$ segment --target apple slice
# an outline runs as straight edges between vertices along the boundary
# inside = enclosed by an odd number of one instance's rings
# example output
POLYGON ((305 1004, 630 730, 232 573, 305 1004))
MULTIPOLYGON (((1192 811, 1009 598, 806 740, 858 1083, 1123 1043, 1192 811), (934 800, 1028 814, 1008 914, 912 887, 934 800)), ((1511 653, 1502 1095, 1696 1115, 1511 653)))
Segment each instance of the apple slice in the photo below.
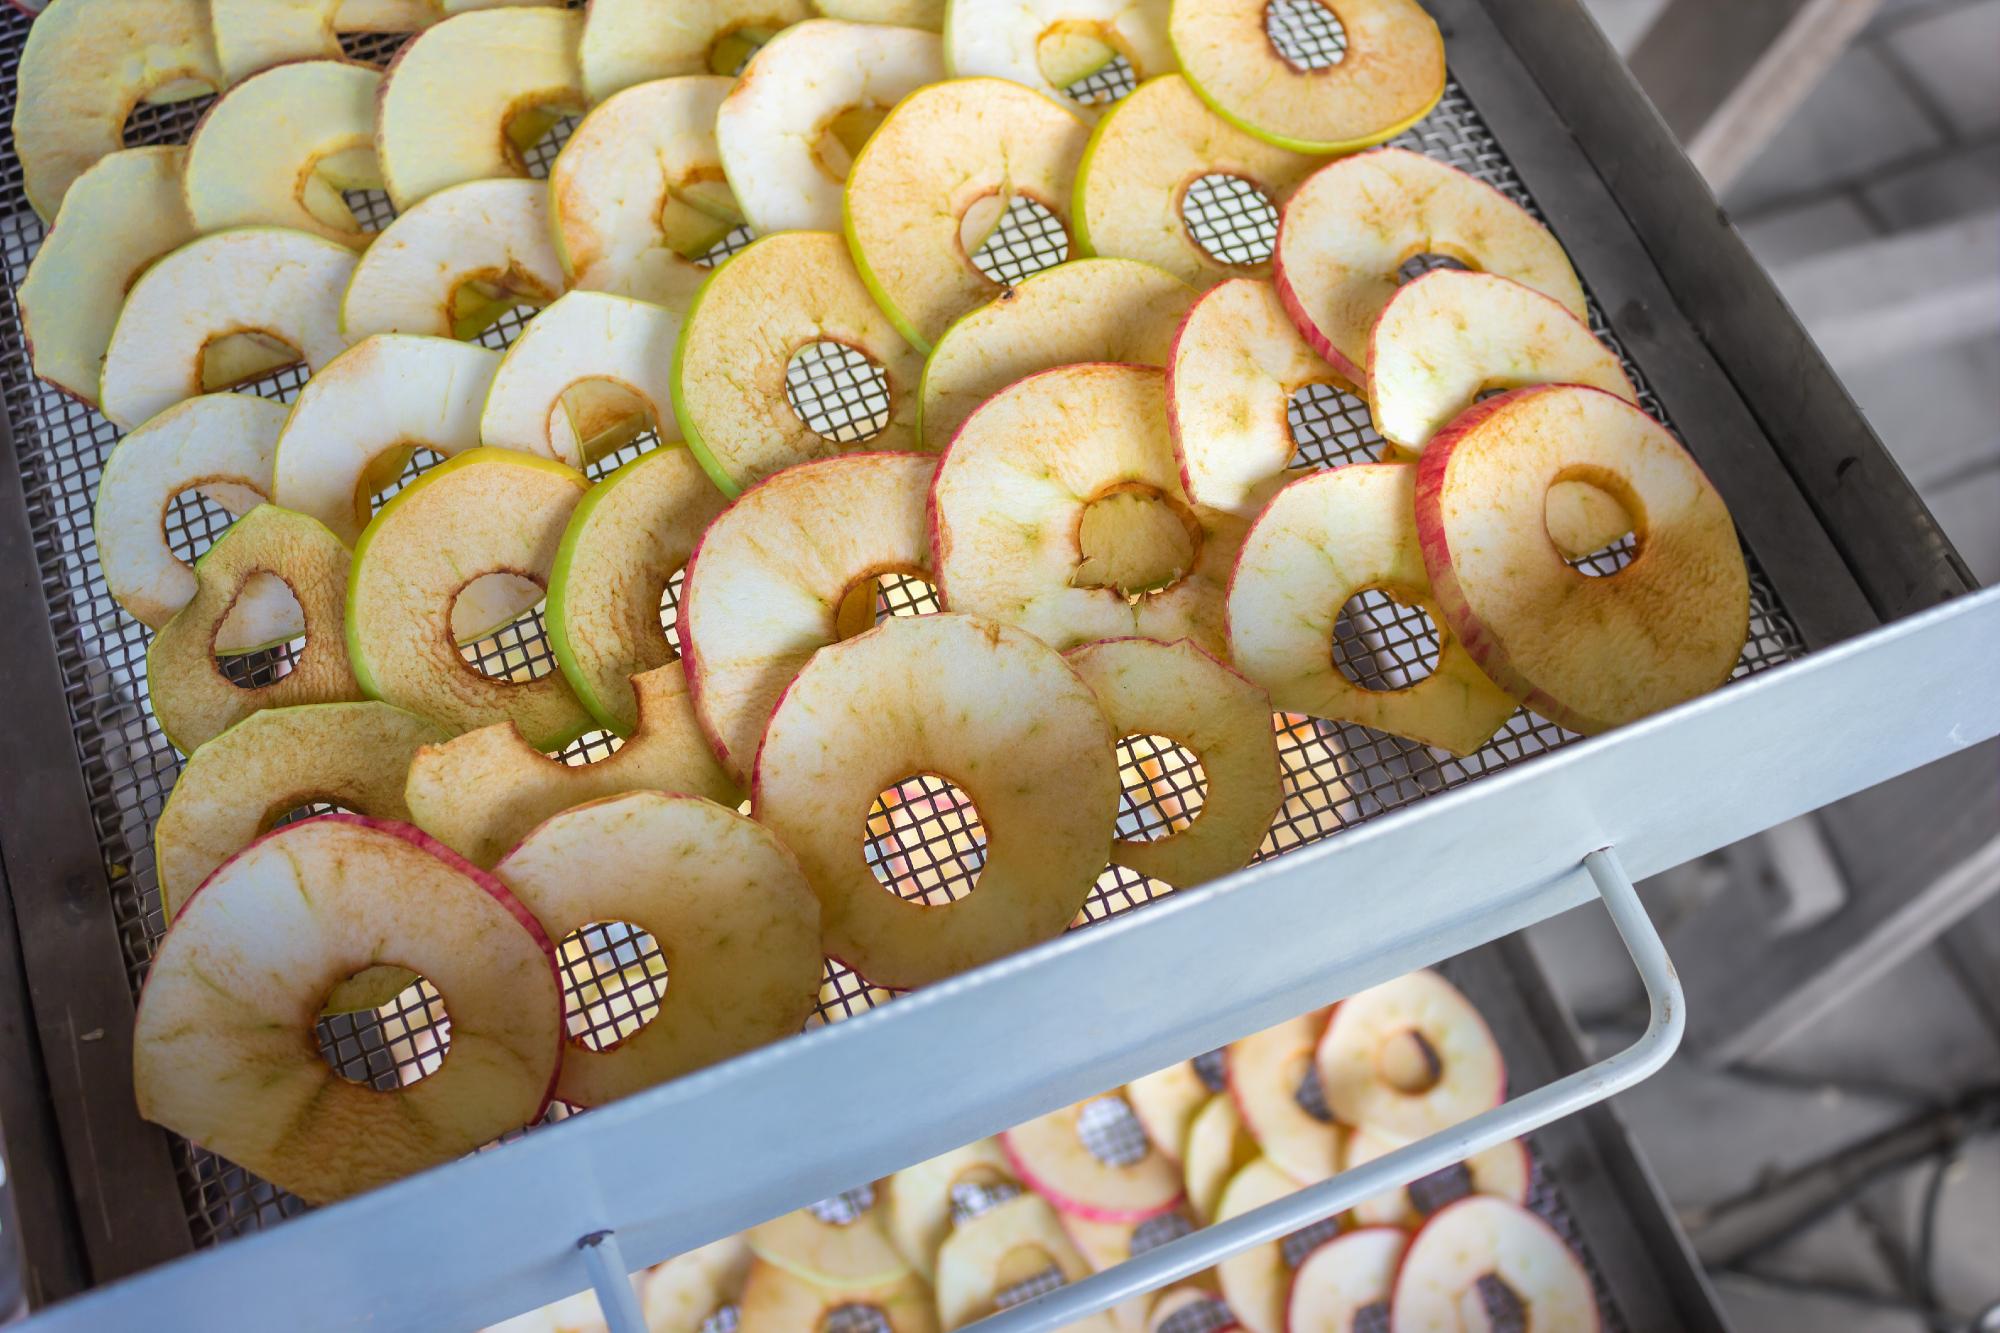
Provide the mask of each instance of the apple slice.
POLYGON ((1268 690, 1276 709, 1365 725, 1464 755, 1476 752, 1515 711, 1517 700, 1486 676, 1448 620, 1428 576, 1413 509, 1419 479, 1414 464, 1356 464, 1299 478, 1277 494, 1250 530, 1229 587, 1228 608, 1231 652, 1238 669, 1268 690), (1335 628, 1347 600, 1366 590, 1378 590, 1401 605, 1421 608, 1436 628, 1439 648, 1429 674, 1402 688, 1376 689, 1353 682, 1335 661, 1335 628))
POLYGON ((17 291, 20 313, 36 376, 92 407, 98 402, 103 358, 127 292, 151 263, 199 234, 188 214, 180 186, 186 148, 167 146, 109 152, 74 180, 17 291))
MULTIPOLYGON (((967 1221, 944 1240, 938 1255, 936 1294, 937 1307, 943 1329, 952 1330, 997 1312, 999 1296, 1050 1268, 1058 1270, 1065 1284, 1089 1275, 1090 1267, 1064 1232, 1054 1208, 1036 1195, 1021 1195, 967 1221)), ((1110 1333, 1115 1327, 1107 1316, 1096 1315, 1065 1326, 1080 1333, 1110 1333)))
POLYGON ((31 25, 19 59, 13 129, 15 151, 21 163, 23 189, 31 205, 44 220, 54 218, 71 184, 95 163, 122 148, 124 122, 139 101, 158 102, 201 96, 222 86, 222 72, 215 59, 207 0, 119 0, 115 3, 71 3, 55 5, 31 25))
POLYGON ((339 629, 351 557, 336 537, 313 519, 270 505, 259 505, 234 523, 194 564, 198 591, 156 634, 146 654, 149 703, 164 735, 181 753, 188 753, 259 709, 364 699, 339 629), (214 654, 220 629, 249 584, 260 575, 274 576, 290 589, 302 614, 305 643, 285 675, 263 686, 240 687, 223 674, 214 654))
POLYGON ((793 232, 762 238, 725 262, 702 287, 688 313, 673 363, 674 401, 682 436, 718 486, 731 496, 777 471, 864 443, 872 450, 906 450, 916 447, 913 404, 923 359, 900 340, 863 286, 839 237, 825 232, 793 232), (886 420, 877 432, 864 440, 834 441, 815 433, 788 399, 788 368, 799 351, 825 341, 845 344, 880 366, 886 380, 886 420))
POLYGON ((476 864, 489 867, 545 820, 572 807, 622 793, 644 790, 679 792, 703 797, 734 808, 741 798, 736 786, 717 768, 702 739, 677 668, 667 666, 633 678, 639 721, 629 740, 609 757, 576 766, 552 758, 527 741, 511 721, 482 727, 420 751, 408 767, 407 796, 416 824, 476 864))
POLYGON ((953 1228, 955 1192, 960 1186, 973 1185, 989 1188, 1002 1185, 1018 1185, 1013 1168, 997 1139, 985 1138, 896 1172, 884 1184, 884 1210, 885 1228, 899 1252, 926 1280, 935 1276, 938 1251, 953 1228))
POLYGON ((1562 247, 1540 222, 1500 192, 1452 166, 1401 148, 1386 148, 1335 161, 1301 184, 1283 210, 1274 256, 1275 283, 1289 313, 1312 347, 1352 384, 1364 383, 1368 335, 1381 311, 1397 292, 1400 270, 1408 260, 1428 253, 1451 258, 1467 267, 1512 278, 1556 300, 1579 319, 1585 315, 1585 295, 1562 247))
POLYGON ((1456 1333, 1475 1310, 1492 1324, 1581 1333, 1594 1333, 1602 1326, 1590 1278, 1571 1248, 1535 1213, 1503 1199, 1477 1195, 1452 1204, 1434 1215, 1410 1242, 1397 1275, 1391 1307, 1392 1327, 1399 1333, 1456 1333))
POLYGON ((942 31, 947 6, 946 0, 813 0, 813 7, 820 16, 832 19, 915 28, 935 32, 942 31))
POLYGON ((218 232, 187 243, 158 260, 140 276, 128 294, 104 355, 100 401, 103 414, 127 430, 175 403, 224 384, 205 383, 204 356, 213 344, 237 335, 258 334, 284 345, 287 351, 277 364, 300 360, 316 371, 346 346, 339 322, 340 301, 356 262, 348 248, 308 233, 267 226, 218 232))
POLYGON ((1083 259, 1060 264, 1033 275, 954 322, 925 361, 919 394, 918 433, 928 449, 943 449, 976 407, 1005 387, 1036 372, 1066 364, 1107 361, 1164 366, 1173 334, 1195 294, 1192 288, 1152 264, 1116 259, 1083 259))
MULTIPOLYGON (((1519 1140, 1511 1140, 1469 1157, 1462 1165, 1471 1193, 1497 1196, 1525 1206, 1533 1172, 1525 1145, 1519 1140)), ((1415 1228, 1426 1214, 1440 1208, 1434 1201, 1420 1207, 1425 1179, 1356 1204, 1354 1215, 1361 1224, 1415 1228)), ((1351 1135, 1343 1169, 1360 1166, 1405 1145, 1404 1139, 1363 1127, 1351 1135)))
POLYGON ((1167 0, 956 0, 951 0, 944 25, 944 57, 953 77, 992 76, 1021 84, 1093 118, 1100 109, 1066 96, 1066 90, 1118 55, 1130 63, 1135 80, 1146 80, 1175 68, 1175 58, 1167 39, 1167 0), (1080 62, 1060 58, 1062 46, 1090 48, 1092 54, 1080 62))
POLYGON ((404 333, 471 339, 514 304, 546 305, 563 291, 567 281, 551 240, 546 185, 537 181, 487 180, 446 188, 403 213, 377 236, 357 266, 340 307, 341 328, 351 341, 376 333, 404 333))
POLYGON ((582 112, 585 100, 576 50, 585 16, 568 8, 528 7, 461 13, 429 27, 406 43, 389 66, 381 90, 375 139, 385 188, 400 212, 444 188, 469 181, 529 174, 524 155, 559 117, 582 112))
POLYGON ((1070 651, 1067 659, 1093 691, 1114 733, 1120 736, 1166 736, 1195 754, 1205 778, 1205 799, 1190 823, 1158 838, 1117 841, 1112 847, 1112 862, 1181 888, 1194 887, 1247 865, 1262 842, 1284 795, 1269 699, 1263 691, 1191 642, 1128 638, 1102 641, 1070 651))
POLYGON ((1247 1130, 1257 1142, 1265 1158, 1304 1185, 1331 1178, 1341 1169, 1345 1132, 1339 1123, 1313 1115, 1298 1099, 1303 1080, 1314 1075, 1315 1048, 1326 1026, 1327 1010, 1317 1010, 1242 1038, 1227 1048, 1228 1089, 1247 1130))
POLYGON ((923 514, 934 462, 921 454, 862 454, 792 467, 754 488, 707 527, 689 558, 680 603, 678 634, 695 706, 716 751, 729 771, 747 777, 779 697, 815 651, 840 639, 839 608, 854 589, 885 574, 930 575, 923 514))
POLYGON ((739 1305, 753 1259, 747 1243, 739 1236, 731 1236, 668 1260, 650 1270, 641 1281, 643 1313, 649 1333, 697 1333, 710 1318, 727 1306, 739 1305))
POLYGON ((1284 1326, 1287 1333, 1352 1333, 1361 1328, 1376 1327, 1386 1315, 1398 1267, 1410 1239, 1403 1231, 1391 1227, 1369 1226, 1339 1235, 1317 1246, 1294 1271, 1289 1289, 1284 1326))
POLYGON ((1056 652, 1012 626, 964 615, 899 616, 856 638, 819 649, 784 691, 758 751, 752 790, 753 813, 794 849, 821 899, 826 950, 877 985, 904 988, 928 984, 1059 935, 1080 911, 1109 853, 1118 789, 1110 732, 1090 691, 1056 652), (959 785, 976 807, 988 837, 985 863, 972 890, 949 904, 927 905, 887 890, 864 858, 865 815, 878 795, 916 774, 936 774, 959 785), (950 729, 935 725, 939 716, 962 719, 950 729))
POLYGON ((768 1261, 752 1263, 743 1291, 738 1326, 746 1333, 780 1333, 841 1327, 846 1318, 838 1312, 856 1307, 869 1313, 858 1326, 885 1329, 890 1333, 937 1333, 938 1325, 927 1286, 912 1273, 879 1284, 830 1286, 812 1283, 768 1261))
MULTIPOLYGON (((1274 1239, 1221 1259, 1216 1269, 1222 1293, 1243 1329, 1251 1333, 1284 1333, 1290 1273, 1280 1241, 1274 1239)), ((1224 1222, 1296 1192, 1300 1183, 1267 1159, 1260 1157, 1241 1168, 1226 1184, 1214 1220, 1224 1222)))
POLYGON ((1163 1157, 1177 1164, 1185 1162, 1189 1133, 1198 1114, 1213 1094, 1192 1061, 1183 1061, 1128 1083, 1125 1089, 1125 1099, 1151 1142, 1163 1157))
POLYGON ((817 902, 791 854, 767 830, 729 809, 696 796, 634 790, 569 808, 538 826, 493 867, 495 875, 536 918, 550 938, 561 941, 594 922, 626 922, 651 935, 670 955, 671 981, 656 1015, 612 1046, 594 1050, 572 1035, 563 1060, 555 1096, 582 1108, 603 1104, 798 1033, 816 1005, 822 967, 817 902))
POLYGON ((1340 376, 1313 351, 1289 320, 1272 284, 1256 279, 1234 279, 1212 288, 1193 305, 1175 336, 1167 367, 1168 413, 1186 493, 1196 502, 1253 519, 1282 485, 1300 475, 1291 469, 1297 446, 1289 421, 1289 406, 1295 393, 1311 384, 1341 384, 1340 376))
POLYGON ((1220 175, 1250 184, 1272 205, 1281 206, 1319 162, 1249 136, 1222 119, 1198 98, 1181 75, 1173 74, 1148 81, 1112 108, 1097 126, 1079 164, 1075 192, 1078 242, 1085 253, 1142 259, 1158 265, 1201 289, 1233 277, 1268 274, 1268 255, 1250 263, 1226 263, 1205 248, 1184 216, 1188 191, 1198 181, 1220 175))
POLYGON ((1290 56, 1268 34, 1271 23, 1264 0, 1216 0, 1208 4, 1174 3, 1169 30, 1174 52, 1189 83, 1220 115, 1247 132, 1299 153, 1346 154, 1396 136, 1426 116, 1442 95, 1446 80, 1445 46, 1436 24, 1416 0, 1346 0, 1331 24, 1344 34, 1344 53, 1332 62, 1290 56))
POLYGON ((649 303, 596 292, 575 291, 562 296, 535 317, 509 347, 493 379, 479 425, 484 443, 551 457, 576 468, 627 443, 651 425, 669 442, 679 439, 671 406, 670 375, 672 353, 682 322, 670 311, 649 303))
POLYGON ((520 682, 489 678, 461 657, 452 631, 454 606, 468 585, 484 575, 501 572, 544 584, 565 526, 588 486, 582 475, 555 462, 508 450, 482 448, 466 451, 434 467, 384 505, 357 541, 347 593, 347 645, 365 693, 464 730, 512 720, 535 749, 558 750, 589 728, 589 719, 559 672, 520 682))
MULTIPOLYGON (((1191 1329, 1207 1330, 1211 1333, 1226 1333, 1239 1328, 1215 1292, 1203 1286, 1181 1285, 1161 1292, 1149 1311, 1145 1325, 1146 1333, 1169 1333, 1173 1330, 1186 1333, 1191 1329), (1215 1307, 1214 1313, 1180 1319, 1175 1316, 1198 1307, 1215 1307)), ((1200 1280, 1212 1283, 1213 1279, 1204 1274, 1200 1280)))
POLYGON ((907 94, 945 77, 940 40, 933 32, 812 18, 784 30, 756 52, 716 114, 714 132, 730 187, 749 225, 761 233, 789 230, 840 230, 842 186, 853 157, 874 126, 907 94))
POLYGON ((1223 590, 1247 525, 1233 515, 1190 505, 1184 497, 1167 429, 1162 372, 1154 367, 1085 363, 1032 375, 1002 391, 969 417, 940 461, 930 504, 940 589, 953 609, 1005 619, 1063 650, 1097 639, 1133 636, 1170 640, 1187 638, 1216 656, 1224 653, 1223 590))
POLYGON ((1317 1050, 1322 1089, 1329 1107, 1341 1121, 1413 1140, 1453 1126, 1501 1103, 1506 1092, 1502 1055, 1482 1017, 1458 990, 1434 972, 1423 969, 1361 992, 1338 1005, 1317 1050))
POLYGON ((1574 732, 1593 734, 1652 714, 1718 687, 1730 678, 1748 634, 1749 581, 1739 541, 1721 496, 1673 435, 1638 408, 1600 389, 1558 385, 1518 389, 1487 400, 1458 417, 1425 451, 1414 502, 1423 555, 1442 614, 1485 671, 1539 714, 1574 732), (1579 480, 1611 495, 1635 521, 1639 553, 1631 564, 1610 577, 1593 578, 1568 565, 1552 541, 1544 515, 1553 486, 1579 480))
MULTIPOLYGON (((1105 1101, 1115 1105, 1121 1099, 1117 1094, 1076 1103, 1004 1131, 1000 1140, 1018 1177, 1064 1212, 1089 1220, 1112 1223, 1140 1222, 1174 1209, 1183 1199, 1182 1181, 1172 1162, 1142 1139, 1139 1155, 1122 1161, 1100 1157, 1085 1140, 1082 1122, 1086 1109, 1105 1101)), ((1118 1143, 1119 1157, 1129 1157, 1118 1143)))
POLYGON ((744 59, 762 42, 789 25, 813 16, 808 0, 593 0, 581 40, 580 53, 585 91, 593 104, 604 102, 622 89, 671 76, 694 75, 735 76, 744 59))
POLYGON ((871 1193, 860 1208, 843 1207, 837 1214, 845 1220, 829 1220, 810 1207, 796 1210, 749 1229, 744 1235, 756 1258, 816 1287, 854 1290, 890 1284, 911 1273, 910 1266, 892 1243, 884 1227, 882 1199, 871 1193))
MULTIPOLYGON (((1169 1212, 1141 1222, 1109 1222, 1088 1219, 1073 1213, 1062 1213, 1061 1225, 1093 1271, 1103 1272, 1134 1257, 1142 1228, 1170 1239, 1195 1229, 1182 1212, 1169 1212)), ((1116 1304, 1104 1313, 1116 1326, 1131 1333, 1143 1333, 1152 1302, 1152 1292, 1142 1292, 1116 1304)), ((1165 1242, 1149 1236, 1149 1247, 1165 1242)))
POLYGON ((1226 1187, 1237 1172, 1259 1157, 1259 1148, 1242 1123, 1234 1099, 1225 1093, 1211 1097, 1190 1124, 1183 1166, 1189 1203, 1196 1220, 1213 1220, 1226 1187))
POLYGON ((997 220, 1014 198, 1032 199, 1068 226, 1072 180, 1088 136, 1085 122, 1061 104, 1005 79, 954 79, 918 90, 895 108, 861 150, 848 174, 843 209, 846 238, 863 281, 894 325, 915 348, 926 354, 955 319, 992 299, 998 287, 971 262, 978 248, 962 240, 963 219, 976 208, 997 220))

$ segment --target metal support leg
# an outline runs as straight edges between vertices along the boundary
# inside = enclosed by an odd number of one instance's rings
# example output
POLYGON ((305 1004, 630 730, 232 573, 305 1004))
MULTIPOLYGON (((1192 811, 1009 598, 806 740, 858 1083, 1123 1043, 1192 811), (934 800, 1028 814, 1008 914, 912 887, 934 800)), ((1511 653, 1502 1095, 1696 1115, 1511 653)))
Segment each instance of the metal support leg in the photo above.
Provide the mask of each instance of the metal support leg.
POLYGON ((630 1272, 615 1233, 610 1231, 600 1231, 584 1237, 578 1242, 609 1333, 648 1333, 642 1309, 630 1277, 630 1272))

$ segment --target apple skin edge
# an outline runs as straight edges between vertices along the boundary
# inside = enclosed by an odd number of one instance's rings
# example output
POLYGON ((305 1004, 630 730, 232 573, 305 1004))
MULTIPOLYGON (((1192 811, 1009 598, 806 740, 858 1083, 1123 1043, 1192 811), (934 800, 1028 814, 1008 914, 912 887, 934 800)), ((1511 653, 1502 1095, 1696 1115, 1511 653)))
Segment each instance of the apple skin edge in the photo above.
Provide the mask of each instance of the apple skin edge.
POLYGON ((736 257, 732 256, 716 267, 694 292, 682 321, 681 334, 676 340, 669 376, 670 394, 674 414, 684 443, 704 471, 724 495, 733 501, 741 495, 743 488, 728 474, 704 439, 685 405, 682 389, 688 334, 693 325, 695 313, 716 277, 736 257))
POLYGON ((1365 373, 1332 343, 1314 321, 1289 279, 1282 259, 1283 251, 1282 243, 1290 207, 1280 213, 1277 241, 1274 245, 1272 261, 1272 279, 1282 305, 1305 341, 1341 378, 1354 385, 1366 384, 1365 373))
MULTIPOLYGON (((1303 1257, 1297 1267, 1292 1269, 1287 1284, 1287 1292, 1284 1307, 1284 1333, 1310 1333, 1293 1321, 1293 1311, 1299 1298, 1300 1276, 1313 1258, 1326 1248, 1355 1236, 1374 1235, 1390 1235, 1405 1241, 1404 1249, 1407 1253, 1408 1234, 1400 1228, 1382 1225, 1366 1225, 1343 1230, 1321 1242, 1303 1257)), ((1393 1274, 1390 1285, 1393 1291, 1393 1274)))
POLYGON ((1183 1191, 1157 1207, 1146 1209, 1107 1209, 1078 1200, 1049 1185, 1045 1178, 1033 1171, 1012 1144, 1010 1134, 1004 1131, 997 1137, 1010 1164, 1023 1183, 1049 1200, 1059 1211, 1088 1221, 1117 1224, 1142 1222, 1169 1212, 1180 1206, 1185 1196, 1183 1191))
MULTIPOLYGON (((1424 1231, 1456 1210, 1491 1197, 1474 1194, 1455 1200, 1431 1215, 1412 1236, 1395 1278, 1394 1291, 1398 1294, 1410 1271, 1408 1261, 1424 1231)), ((1523 1220, 1543 1230, 1579 1270, 1583 1267, 1568 1244, 1540 1214, 1516 1205, 1523 1220)), ((1594 1299, 1590 1302, 1591 1320, 1588 1328, 1577 1328, 1573 1333, 1602 1333, 1603 1326, 1602 1313, 1594 1299)), ((1397 1304, 1396 1297, 1391 1294, 1391 1309, 1397 1304)))

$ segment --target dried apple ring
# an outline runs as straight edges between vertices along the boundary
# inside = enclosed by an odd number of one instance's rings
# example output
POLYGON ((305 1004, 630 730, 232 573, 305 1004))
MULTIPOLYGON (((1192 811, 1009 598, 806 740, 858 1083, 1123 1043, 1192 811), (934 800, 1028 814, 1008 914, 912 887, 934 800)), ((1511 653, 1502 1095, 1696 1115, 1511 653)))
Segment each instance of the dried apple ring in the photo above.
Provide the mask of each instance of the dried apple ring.
POLYGON ((340 328, 349 341, 380 333, 406 333, 448 338, 473 338, 514 304, 546 305, 563 292, 567 281, 550 234, 547 187, 540 181, 482 180, 445 188, 404 212, 375 238, 356 266, 339 308, 340 328))
POLYGON ((1502 1103, 1506 1080, 1503 1056, 1483 1018, 1462 993, 1434 972, 1421 970, 1360 992, 1336 1007, 1315 1056, 1328 1108, 1345 1123, 1366 1126, 1411 1140, 1451 1127, 1502 1103))

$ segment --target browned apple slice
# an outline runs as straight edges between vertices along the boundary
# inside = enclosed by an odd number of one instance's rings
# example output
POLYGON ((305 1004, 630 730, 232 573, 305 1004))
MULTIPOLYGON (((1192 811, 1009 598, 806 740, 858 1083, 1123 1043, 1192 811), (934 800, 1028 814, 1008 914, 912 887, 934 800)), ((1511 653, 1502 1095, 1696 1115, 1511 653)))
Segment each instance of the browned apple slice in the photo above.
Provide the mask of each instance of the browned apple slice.
MULTIPOLYGON (((1531 1181, 1531 1163, 1523 1142, 1511 1140, 1469 1157, 1461 1166, 1470 1193, 1494 1195, 1525 1205, 1531 1181)), ((1427 1181, 1442 1181, 1445 1172, 1436 1177, 1426 1178, 1355 1205, 1355 1219, 1364 1225, 1413 1228, 1442 1205, 1435 1201, 1435 1187, 1427 1181)), ((1404 1139, 1363 1127, 1351 1134, 1343 1169, 1351 1169, 1405 1145, 1404 1139)))
POLYGON ((1315 1048, 1325 1028, 1327 1011, 1317 1010, 1235 1041, 1228 1049, 1227 1072, 1229 1091, 1248 1130, 1266 1158, 1302 1184, 1310 1184, 1332 1177, 1341 1167, 1346 1130, 1334 1120, 1314 1115, 1300 1100, 1301 1085, 1314 1075, 1315 1048))
POLYGON ((1371 1326, 1364 1320, 1386 1315, 1398 1266, 1410 1239, 1404 1231, 1390 1227, 1364 1227, 1335 1237, 1314 1248, 1293 1274, 1286 1304, 1285 1333, 1348 1333, 1371 1326))
POLYGON ((1500 1051, 1481 1015, 1457 989, 1435 973, 1425 969, 1363 991, 1338 1005, 1317 1050, 1317 1060, 1326 1104, 1341 1120, 1412 1140, 1448 1128, 1500 1104, 1505 1094, 1505 1071, 1500 1051))
POLYGON ((1459 1201, 1436 1214, 1413 1238, 1398 1270, 1391 1307, 1393 1329, 1415 1333, 1444 1333, 1465 1327, 1465 1311, 1474 1310, 1496 1322, 1509 1317, 1519 1327, 1594 1333, 1602 1326, 1590 1278, 1573 1251, 1537 1214, 1499 1198, 1477 1196, 1459 1201), (1507 1314, 1488 1314, 1498 1303, 1507 1314))
POLYGON ((1105 1157, 1085 1139, 1085 1113, 1108 1099, 1101 1098, 1073 1104, 1003 1132, 1001 1143, 1020 1178, 1063 1211, 1091 1221, 1114 1223, 1140 1222, 1174 1209, 1183 1198, 1182 1182, 1174 1164, 1141 1136, 1138 1144, 1112 1143, 1113 1156, 1105 1157))
POLYGON ((956 1190, 968 1186, 990 1189, 1000 1186, 1020 1187, 1013 1169, 997 1139, 986 1138, 896 1172, 884 1184, 884 1225, 901 1255, 927 1279, 934 1277, 938 1250, 953 1228, 956 1190))

